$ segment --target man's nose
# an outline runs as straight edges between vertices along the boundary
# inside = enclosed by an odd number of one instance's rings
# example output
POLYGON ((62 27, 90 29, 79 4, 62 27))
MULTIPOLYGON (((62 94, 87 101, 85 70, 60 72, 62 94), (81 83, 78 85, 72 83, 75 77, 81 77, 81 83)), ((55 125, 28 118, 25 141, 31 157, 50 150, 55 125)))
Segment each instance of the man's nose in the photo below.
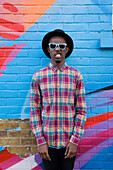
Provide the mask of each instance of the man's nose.
POLYGON ((61 50, 60 49, 57 44, 57 47, 54 49, 57 51, 61 50))

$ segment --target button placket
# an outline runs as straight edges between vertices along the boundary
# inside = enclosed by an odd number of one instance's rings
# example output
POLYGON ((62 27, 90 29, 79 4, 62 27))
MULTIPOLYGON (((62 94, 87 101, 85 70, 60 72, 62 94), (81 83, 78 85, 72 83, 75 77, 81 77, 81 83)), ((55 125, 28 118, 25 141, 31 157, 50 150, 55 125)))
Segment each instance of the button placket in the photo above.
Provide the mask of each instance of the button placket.
POLYGON ((58 108, 57 111, 58 109, 57 114, 58 128, 58 134, 59 132, 59 68, 57 71, 57 78, 58 76, 57 82, 57 86, 56 84, 57 90, 57 106, 58 108))

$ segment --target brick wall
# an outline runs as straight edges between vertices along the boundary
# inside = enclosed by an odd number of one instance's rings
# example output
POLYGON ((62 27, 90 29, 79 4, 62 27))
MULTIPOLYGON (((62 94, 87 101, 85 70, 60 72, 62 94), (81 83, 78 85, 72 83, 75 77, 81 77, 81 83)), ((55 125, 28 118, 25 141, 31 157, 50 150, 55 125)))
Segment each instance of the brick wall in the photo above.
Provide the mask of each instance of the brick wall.
MULTIPOLYGON (((7 149, 11 154, 15 153, 22 158, 28 155, 34 155, 33 159, 30 163, 26 162, 25 166, 30 165, 27 169, 31 169, 33 161, 35 167, 37 149, 36 142, 29 125, 30 111, 29 105, 30 87, 31 80, 34 72, 48 65, 50 61, 44 54, 41 48, 42 37, 49 31, 58 28, 62 29, 71 36, 74 41, 74 49, 72 55, 66 59, 67 64, 79 70, 82 74, 85 82, 87 103, 87 113, 88 113, 86 126, 84 135, 79 145, 77 159, 75 165, 75 169, 112 169, 113 165, 112 157, 113 151, 113 131, 112 133, 113 125, 113 57, 113 49, 111 45, 109 49, 109 42, 112 42, 112 0, 71 0, 70 2, 67 0, 62 1, 60 0, 45 0, 41 1, 37 0, 33 1, 29 0, 8 0, 8 2, 2 0, 0 3, 0 150, 7 149), (102 47, 101 44, 102 40, 107 38, 111 39, 109 41, 105 41, 106 46, 102 47)), ((9 164, 2 161, 0 164, 0 168, 4 169, 4 166, 9 166, 9 164)), ((1 159, 3 152, 0 152, 1 159)))
POLYGON ((25 157, 25 155, 37 154, 36 153, 38 152, 37 149, 36 141, 34 136, 31 131, 31 129, 29 123, 29 119, 23 119, 25 120, 17 119, 4 119, 0 120, 0 146, 5 146, 5 150, 6 148, 10 153, 14 154, 14 153, 18 154, 19 157, 25 157))

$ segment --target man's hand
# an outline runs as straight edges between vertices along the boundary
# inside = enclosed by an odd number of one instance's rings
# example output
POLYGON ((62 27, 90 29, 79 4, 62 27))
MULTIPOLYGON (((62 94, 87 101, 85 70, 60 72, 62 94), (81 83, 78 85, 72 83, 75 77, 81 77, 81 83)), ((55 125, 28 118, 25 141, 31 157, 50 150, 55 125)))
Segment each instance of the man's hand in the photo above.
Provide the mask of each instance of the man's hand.
POLYGON ((66 157, 65 155, 65 159, 74 157, 76 155, 77 151, 77 145, 74 144, 69 142, 67 145, 65 153, 66 157))
POLYGON ((51 159, 48 153, 48 145, 47 144, 43 144, 44 145, 40 145, 38 148, 38 152, 41 157, 46 160, 51 161, 51 159))

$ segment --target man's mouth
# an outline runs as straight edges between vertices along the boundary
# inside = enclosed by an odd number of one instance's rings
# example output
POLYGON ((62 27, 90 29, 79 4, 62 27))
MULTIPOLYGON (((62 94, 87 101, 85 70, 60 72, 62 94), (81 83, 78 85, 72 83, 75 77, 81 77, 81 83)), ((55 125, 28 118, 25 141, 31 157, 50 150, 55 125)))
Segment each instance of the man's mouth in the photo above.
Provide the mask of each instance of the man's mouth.
POLYGON ((61 58, 61 54, 57 54, 56 53, 55 58, 60 59, 61 58))

